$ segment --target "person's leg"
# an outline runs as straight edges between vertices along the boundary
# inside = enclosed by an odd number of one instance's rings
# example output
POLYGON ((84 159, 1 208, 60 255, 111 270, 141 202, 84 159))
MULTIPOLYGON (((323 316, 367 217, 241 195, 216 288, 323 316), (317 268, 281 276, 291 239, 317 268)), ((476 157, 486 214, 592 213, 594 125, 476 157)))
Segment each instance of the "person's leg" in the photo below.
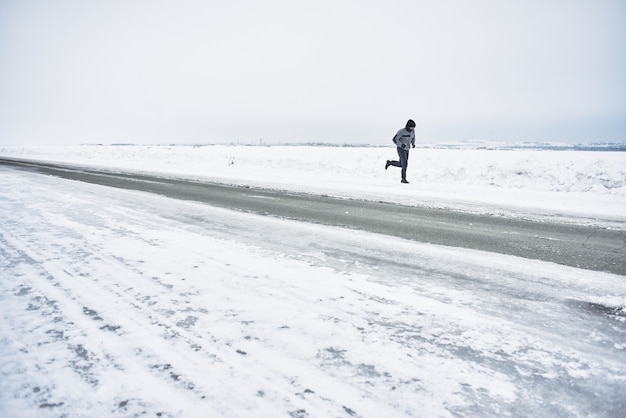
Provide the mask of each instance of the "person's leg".
MULTIPOLYGON (((395 160, 388 160, 388 164, 386 166, 387 168, 389 164, 390 165, 397 167, 402 167, 402 165, 401 161, 395 160)), ((400 154, 401 148, 397 148, 397 151, 400 156, 400 154)))
POLYGON ((406 180, 406 173, 408 165, 408 156, 409 152, 406 150, 399 148, 398 147, 398 152, 400 159, 400 166, 402 167, 401 174, 403 180, 406 180))

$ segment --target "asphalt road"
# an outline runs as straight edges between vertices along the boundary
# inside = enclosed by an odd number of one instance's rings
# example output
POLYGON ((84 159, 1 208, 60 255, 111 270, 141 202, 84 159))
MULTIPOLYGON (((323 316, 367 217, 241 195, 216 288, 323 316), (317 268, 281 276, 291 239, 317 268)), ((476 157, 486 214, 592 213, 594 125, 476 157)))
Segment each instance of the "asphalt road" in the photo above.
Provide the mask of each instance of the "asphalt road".
POLYGON ((173 198, 196 201, 220 207, 265 215, 373 232, 434 244, 466 248, 536 259, 580 268, 626 275, 626 231, 613 230, 593 226, 564 224, 524 220, 420 207, 396 205, 388 203, 344 199, 271 190, 223 185, 142 175, 111 172, 66 165, 0 158, 0 165, 52 175, 72 180, 87 182, 112 187, 150 192, 173 198))

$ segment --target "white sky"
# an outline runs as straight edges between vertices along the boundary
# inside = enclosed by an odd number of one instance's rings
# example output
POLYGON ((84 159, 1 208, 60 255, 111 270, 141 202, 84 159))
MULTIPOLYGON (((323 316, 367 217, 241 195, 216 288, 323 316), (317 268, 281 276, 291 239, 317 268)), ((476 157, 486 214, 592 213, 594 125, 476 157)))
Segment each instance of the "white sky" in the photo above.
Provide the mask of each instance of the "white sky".
POLYGON ((471 139, 527 141, 543 140, 579 142, 626 140, 626 0, 522 0, 354 1, 334 0, 292 1, 270 0, 260 1, 62 0, 56 1, 0 0, 0 144, 87 143, 91 142, 174 143, 207 142, 287 142, 390 143, 392 135, 410 118, 416 119, 418 140, 435 141, 471 139))

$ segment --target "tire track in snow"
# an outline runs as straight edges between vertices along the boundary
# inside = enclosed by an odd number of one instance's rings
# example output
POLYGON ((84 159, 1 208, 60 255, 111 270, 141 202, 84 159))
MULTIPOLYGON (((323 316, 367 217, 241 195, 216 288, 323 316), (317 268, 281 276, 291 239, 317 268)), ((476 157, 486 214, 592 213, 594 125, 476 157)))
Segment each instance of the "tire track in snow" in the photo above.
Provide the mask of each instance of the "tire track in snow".
MULTIPOLYGON (((45 280, 30 284, 46 294, 47 300, 54 300, 56 311, 65 327, 52 332, 64 339, 72 325, 82 330, 81 344, 67 346, 67 351, 73 351, 80 362, 70 362, 73 369, 90 385, 97 385, 104 377, 94 375, 93 369, 105 368, 102 359, 110 358, 115 350, 110 348, 119 344, 115 337, 129 338, 132 334, 137 341, 155 334, 144 330, 158 328, 157 334, 175 343, 164 352, 142 348, 140 355, 153 371, 159 373, 162 380, 172 379, 177 385, 193 391, 200 385, 191 380, 184 380, 186 375, 192 375, 197 363, 206 362, 206 358, 190 360, 182 364, 176 354, 176 347, 182 342, 197 352, 206 339, 192 333, 174 319, 169 321, 168 316, 149 302, 153 299, 142 293, 132 294, 134 287, 124 288, 118 281, 107 282, 119 273, 138 287, 158 285, 171 293, 173 286, 142 273, 140 260, 133 263, 123 258, 115 257, 107 261, 104 256, 89 252, 88 242, 82 242, 76 234, 72 234, 72 239, 64 238, 76 223, 76 219, 62 219, 50 212, 47 220, 57 224, 45 226, 31 217, 29 227, 25 228, 20 224, 21 244, 25 241, 28 248, 22 248, 22 254, 31 253, 33 257, 23 256, 27 265, 40 265, 40 276, 45 276, 45 280), (53 254, 46 254, 49 245, 38 239, 37 232, 41 230, 58 230, 59 235, 53 254), (132 312, 133 316, 125 320, 122 327, 116 319, 111 320, 111 307, 122 312, 132 312), (59 260, 63 254, 80 254, 80 264, 60 265, 59 260), (85 264, 98 263, 98 270, 107 271, 107 277, 95 278, 85 264), (100 346, 97 350, 92 347, 91 341, 98 341, 100 346), (100 363, 99 367, 94 367, 92 363, 100 363)), ((283 387, 278 389, 274 388, 282 379, 259 383, 261 398, 276 400, 290 392, 294 398, 302 398, 305 393, 309 403, 316 392, 305 387, 298 388, 301 384, 287 373, 282 377, 283 387)), ((240 364, 242 360, 234 357, 261 350, 261 346, 244 351, 230 346, 227 342, 217 355, 211 354, 212 366, 240 364)), ((116 358, 116 363, 108 365, 116 369, 133 370, 132 374, 143 374, 122 359, 116 358)), ((321 409, 331 412, 325 404, 333 404, 330 398, 325 398, 318 403, 321 409)), ((150 229, 150 225, 133 223, 133 227, 144 232, 150 229)), ((117 229, 116 234, 133 237, 133 230, 122 231, 117 229)), ((254 376, 246 373, 237 380, 242 381, 254 380, 254 376)), ((244 404, 245 399, 235 400, 236 396, 231 393, 229 402, 244 404)), ((141 380, 151 381, 150 385, 154 385, 154 381, 145 376, 145 369, 141 380)), ((279 370, 273 369, 262 375, 270 376, 279 370)), ((178 304, 185 306, 189 300, 177 300, 178 304)), ((129 400, 120 400, 126 409, 129 400)), ((213 343, 222 343, 213 336, 213 343)), ((324 379, 323 375, 318 373, 317 379, 324 379)), ((293 411, 304 411, 294 406, 293 411)), ((354 411, 347 406, 344 411, 354 411)), ((84 230, 86 225, 80 225, 80 229, 84 230)), ((226 382, 217 382, 219 387, 226 382)), ((300 363, 299 368, 307 367, 300 363)), ((180 250, 187 253, 188 248, 180 250)), ((197 392, 200 397, 207 396, 197 392)), ((337 405, 338 410, 344 405, 337 405)))

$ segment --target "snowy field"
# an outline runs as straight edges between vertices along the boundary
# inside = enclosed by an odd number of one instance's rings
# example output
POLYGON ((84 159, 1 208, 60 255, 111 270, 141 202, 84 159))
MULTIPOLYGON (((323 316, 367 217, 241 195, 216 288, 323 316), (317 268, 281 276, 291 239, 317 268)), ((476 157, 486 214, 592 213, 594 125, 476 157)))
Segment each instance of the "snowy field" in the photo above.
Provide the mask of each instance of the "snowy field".
POLYGON ((487 213, 556 218, 567 221, 571 217, 577 218, 576 222, 626 221, 626 152, 525 150, 449 149, 417 148, 411 151, 408 174, 411 185, 401 185, 399 168, 383 169, 386 159, 398 159, 394 147, 240 146, 215 145, 203 146, 95 146, 36 147, 0 147, 0 156, 71 163, 86 166, 143 173, 155 173, 215 182, 304 192, 342 197, 394 202, 400 204, 439 207, 487 213))
MULTIPOLYGON (((0 167, 0 417, 115 416, 206 417, 456 417, 494 416, 621 417, 626 406, 626 277, 509 256, 419 243, 375 234, 241 213, 134 191, 120 190, 0 167)), ((395 156, 394 148, 202 146, 79 146, 42 148, 0 147, 0 156, 61 162, 113 170, 151 173, 209 181, 471 211, 496 215, 548 219, 626 229, 626 152, 412 149, 407 186, 400 183, 399 169, 384 170, 384 161, 395 156)))

